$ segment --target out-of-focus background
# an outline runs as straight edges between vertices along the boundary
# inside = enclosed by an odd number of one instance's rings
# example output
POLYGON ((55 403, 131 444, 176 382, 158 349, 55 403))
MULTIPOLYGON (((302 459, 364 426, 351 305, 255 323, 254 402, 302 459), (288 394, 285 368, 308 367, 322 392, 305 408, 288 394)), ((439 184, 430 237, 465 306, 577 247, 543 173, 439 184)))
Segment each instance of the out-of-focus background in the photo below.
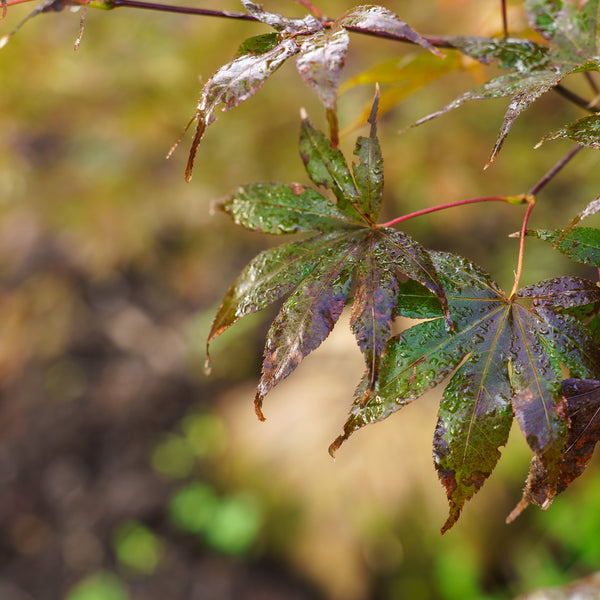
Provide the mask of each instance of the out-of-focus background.
MULTIPOLYGON (((270 311, 243 320, 214 343, 212 377, 203 373, 206 334, 219 301, 234 277, 253 255, 281 240, 239 230, 222 215, 211 215, 210 204, 239 184, 260 181, 307 181, 296 149, 300 107, 305 107, 316 124, 324 126, 323 114, 313 93, 301 83, 292 61, 275 74, 256 97, 213 124, 200 148, 192 183, 183 180, 189 135, 169 161, 164 157, 193 114, 202 81, 233 56, 242 39, 266 31, 259 24, 122 9, 109 12, 89 10, 80 50, 73 53, 80 13, 42 14, 27 24, 0 53, 0 600, 233 600, 504 599, 590 575, 600 565, 600 482, 595 465, 544 513, 532 508, 508 527, 503 520, 519 499, 531 455, 516 429, 494 474, 452 531, 443 537, 438 532, 446 516, 445 499, 430 457, 438 394, 429 394, 383 423, 358 432, 331 461, 326 448, 341 431, 363 363, 344 316, 328 340, 265 400, 266 423, 256 421, 252 403, 270 311)), ((579 116, 579 111, 551 93, 519 120, 495 165, 483 173, 507 101, 479 102, 399 136, 396 132, 495 72, 465 63, 466 68, 429 85, 380 119, 379 132, 386 162, 386 219, 431 205, 478 196, 524 193, 570 146, 560 140, 532 150, 542 135, 579 116)), ((511 286, 517 246, 507 235, 519 228, 523 208, 491 204, 452 210, 408 223, 406 230, 428 246, 466 254, 487 268, 503 286, 511 286)), ((498 0, 390 0, 384 3, 420 32, 432 34, 495 34, 501 30, 498 0)), ((541 196, 532 226, 560 227, 597 195, 597 154, 585 150, 541 196)), ((345 78, 415 50, 407 45, 353 35, 345 78)), ((529 242, 523 283, 566 273, 585 273, 536 241, 529 242)), ((353 87, 340 98, 340 124, 349 129, 374 93, 371 85, 353 87)), ((4 36, 32 9, 29 5, 11 7, 0 28, 4 36)), ((355 4, 345 0, 322 0, 318 6, 334 17, 355 4)), ((293 0, 277 0, 265 6, 298 17, 304 12, 293 0)), ((525 28, 520 2, 509 3, 509 22, 516 31, 525 28)), ((197 1, 195 7, 240 10, 237 1, 197 1)), ((359 129, 345 138, 342 147, 349 154, 359 129)))

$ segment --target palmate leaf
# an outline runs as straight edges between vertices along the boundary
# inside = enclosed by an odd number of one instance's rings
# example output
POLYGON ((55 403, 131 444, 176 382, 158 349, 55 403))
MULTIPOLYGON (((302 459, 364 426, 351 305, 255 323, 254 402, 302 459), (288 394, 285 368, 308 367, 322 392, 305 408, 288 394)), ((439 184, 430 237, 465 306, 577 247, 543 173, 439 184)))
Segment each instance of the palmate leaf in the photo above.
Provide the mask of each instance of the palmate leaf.
POLYGON ((389 341, 381 362, 378 380, 371 386, 367 375, 358 387, 354 404, 343 433, 331 446, 332 453, 357 429, 385 418, 439 384, 448 376, 453 375, 444 391, 434 437, 434 457, 439 476, 448 496, 450 513, 442 531, 449 529, 457 520, 465 502, 479 490, 493 469, 500 455, 499 448, 506 443, 514 414, 530 447, 544 467, 550 497, 556 492, 560 468, 569 434, 565 400, 561 396, 561 364, 568 369, 573 377, 595 377, 600 371, 600 352, 591 335, 579 321, 564 311, 600 300, 600 290, 593 282, 573 277, 553 279, 521 289, 512 299, 507 298, 487 274, 463 257, 443 253, 430 253, 445 289, 455 330, 448 331, 430 293, 413 285, 400 285, 398 314, 428 319, 389 341))
MULTIPOLYGON (((587 379, 568 379, 562 382, 562 393, 566 403, 566 413, 570 424, 569 433, 563 460, 558 476, 556 492, 559 493, 565 490, 575 479, 581 475, 590 461, 595 447, 600 437, 600 381, 587 379)), ((532 461, 522 500, 509 515, 506 522, 512 522, 530 504, 534 504, 546 509, 550 506, 553 497, 549 491, 547 472, 540 460, 535 456, 532 461)))
POLYGON ((447 302, 435 268, 426 250, 404 233, 375 225, 380 208, 383 186, 383 164, 374 124, 374 109, 371 136, 357 139, 355 153, 358 159, 353 176, 341 152, 331 147, 328 138, 304 119, 301 126, 300 147, 302 159, 313 183, 333 191, 338 201, 334 203, 318 192, 299 184, 253 184, 240 187, 218 206, 237 223, 249 229, 272 234, 305 233, 308 237, 263 252, 250 262, 228 291, 212 325, 207 345, 241 317, 258 311, 281 299, 286 299, 267 335, 262 372, 256 396, 256 412, 262 419, 261 404, 267 392, 293 371, 305 356, 320 345, 331 331, 348 300, 352 296, 351 328, 365 357, 369 385, 374 385, 378 375, 381 356, 391 333, 391 325, 397 310, 397 295, 400 283, 408 278, 417 282, 432 293, 442 314, 447 315, 447 302))
POLYGON ((515 72, 499 76, 459 97, 441 109, 417 121, 415 125, 423 123, 459 107, 472 100, 511 97, 498 137, 486 166, 493 162, 501 148, 512 126, 520 114, 529 108, 537 99, 560 83, 568 75, 578 71, 598 70, 600 63, 598 20, 599 0, 526 0, 525 4, 530 24, 549 42, 547 46, 528 40, 511 39, 503 40, 492 38, 451 38, 450 43, 465 54, 485 64, 492 63, 515 72))
POLYGON ((287 59, 297 55, 297 68, 304 82, 316 92, 326 111, 331 127, 332 137, 337 139, 337 118, 336 113, 337 91, 349 44, 348 30, 374 32, 381 36, 400 37, 422 46, 439 56, 439 52, 424 38, 414 31, 389 10, 375 5, 367 5, 354 8, 327 28, 312 15, 301 19, 290 19, 282 15, 265 11, 261 6, 249 0, 240 0, 248 13, 258 20, 273 28, 277 32, 253 37, 243 43, 234 59, 219 69, 203 86, 194 118, 196 128, 190 151, 185 175, 187 181, 191 179, 197 149, 207 129, 216 119, 215 111, 221 106, 223 111, 229 111, 255 95, 266 81, 287 59))

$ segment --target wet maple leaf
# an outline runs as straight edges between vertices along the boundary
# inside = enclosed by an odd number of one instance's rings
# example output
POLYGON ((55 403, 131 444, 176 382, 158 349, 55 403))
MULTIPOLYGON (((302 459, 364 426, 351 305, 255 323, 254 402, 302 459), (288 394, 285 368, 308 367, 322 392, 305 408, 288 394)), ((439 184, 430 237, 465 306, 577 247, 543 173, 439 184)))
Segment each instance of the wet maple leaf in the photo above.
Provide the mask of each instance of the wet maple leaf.
POLYGON ((216 120, 215 110, 222 105, 222 111, 229 111, 253 96, 273 73, 288 59, 297 55, 297 68, 304 82, 316 92, 326 111, 334 144, 337 140, 337 91, 349 44, 348 31, 376 33, 380 36, 406 40, 421 46, 433 53, 442 56, 427 40, 413 30, 391 11, 375 4, 355 7, 326 28, 319 20, 310 15, 302 19, 290 19, 282 15, 266 11, 259 5, 249 0, 242 0, 242 4, 253 17, 276 30, 276 32, 253 37, 243 43, 234 59, 222 67, 207 81, 202 90, 195 117, 196 129, 190 150, 185 179, 190 180, 198 146, 204 135, 208 126, 216 120))
MULTIPOLYGON (((569 435, 557 479, 556 494, 564 491, 575 479, 581 475, 590 461, 596 445, 600 437, 600 381, 587 379, 569 379, 562 382, 562 392, 566 405, 567 416, 569 420, 569 435)), ((549 488, 547 471, 536 455, 532 461, 522 500, 509 515, 506 522, 511 522, 531 503, 547 509, 550 505, 554 496, 549 488)))
POLYGON ((508 299, 488 274, 465 258, 445 253, 431 253, 445 290, 454 324, 454 331, 448 331, 431 294, 409 283, 400 285, 398 313, 410 317, 427 319, 390 340, 383 355, 378 378, 373 387, 366 377, 358 387, 354 404, 343 433, 331 446, 332 453, 356 430, 368 424, 380 421, 452 376, 443 393, 433 443, 435 464, 450 503, 450 514, 441 532, 448 530, 457 520, 465 502, 479 490, 492 471, 500 455, 499 448, 506 443, 514 414, 529 445, 545 470, 549 498, 556 494, 561 464, 569 434, 566 402, 561 394, 561 365, 570 370, 572 377, 595 377, 600 371, 600 352, 591 334, 576 318, 566 313, 566 309, 596 302, 600 299, 600 290, 593 282, 574 277, 552 279, 522 289, 508 299))
POLYGON ((376 134, 373 110, 371 136, 358 138, 355 149, 358 161, 351 172, 341 152, 331 146, 327 137, 303 118, 300 139, 300 151, 306 170, 313 183, 331 191, 336 199, 335 203, 317 191, 299 184, 265 183, 242 186, 218 206, 237 223, 249 229, 271 234, 306 233, 308 237, 264 251, 249 263, 228 291, 212 325, 207 344, 243 316, 260 310, 281 299, 287 298, 268 332, 262 372, 256 397, 257 414, 262 418, 261 406, 264 395, 294 370, 305 356, 320 345, 329 334, 345 306, 352 296, 351 327, 366 360, 369 386, 377 380, 382 353, 391 334, 391 325, 396 313, 399 284, 409 278, 426 287, 436 299, 442 313, 447 312, 447 303, 438 276, 427 251, 407 235, 397 230, 376 226, 376 220, 380 209, 383 189, 383 163, 376 134))
MULTIPOLYGON (((525 0, 525 6, 530 24, 545 40, 547 44, 521 39, 502 39, 486 37, 457 37, 447 39, 451 44, 465 54, 485 64, 492 63, 514 72, 496 77, 459 97, 441 109, 417 121, 415 125, 423 123, 461 106, 472 100, 511 97, 498 137, 486 166, 494 161, 516 119, 540 97, 560 83, 567 75, 577 72, 596 70, 600 67, 599 0, 525 0)), ((592 117, 581 126, 574 125, 558 133, 555 137, 571 137, 586 140, 592 145, 597 142, 597 128, 592 117)))

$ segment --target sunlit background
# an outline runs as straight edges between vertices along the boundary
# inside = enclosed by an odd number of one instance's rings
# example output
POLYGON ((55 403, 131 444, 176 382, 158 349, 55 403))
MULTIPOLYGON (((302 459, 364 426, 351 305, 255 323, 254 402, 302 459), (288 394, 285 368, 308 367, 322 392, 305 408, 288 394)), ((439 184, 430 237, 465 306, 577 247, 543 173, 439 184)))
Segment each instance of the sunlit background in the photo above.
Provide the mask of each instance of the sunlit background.
MULTIPOLYGON (((316 96, 301 83, 292 61, 275 74, 256 97, 213 124, 199 150, 192 183, 183 181, 189 135, 169 161, 164 158, 194 112, 202 82, 233 56, 242 39, 266 31, 259 24, 123 9, 107 12, 89 9, 81 47, 73 53, 81 13, 42 14, 28 23, 0 52, 0 600, 425 600, 504 599, 590 575, 600 565, 600 478, 593 467, 545 512, 532 508, 508 527, 503 520, 520 498, 530 454, 516 427, 496 471, 453 530, 441 537, 447 506, 430 457, 438 394, 430 393, 385 422, 357 433, 331 460, 326 448, 340 433, 363 363, 344 316, 330 338, 265 400, 266 423, 258 423, 252 406, 265 333, 274 311, 245 318, 214 343, 212 376, 204 376, 205 342, 213 314, 231 281, 252 256, 280 240, 240 230, 209 207, 239 184, 261 181, 307 181, 297 150, 300 107, 305 107, 316 125, 326 126, 316 96)), ((480 196, 524 193, 571 147, 560 140, 532 150, 541 136, 582 114, 556 95, 548 94, 518 121, 495 165, 483 173, 507 101, 478 102, 398 136, 397 132, 495 72, 454 57, 460 68, 408 96, 380 119, 379 130, 385 159, 386 219, 436 204, 480 196)), ((504 286, 511 287, 518 243, 507 235, 519 229, 524 208, 499 204, 456 209, 407 223, 405 230, 429 247, 463 253, 482 264, 504 286)), ((390 0, 383 3, 422 33, 482 35, 502 31, 498 0, 390 0)), ((597 194, 598 153, 587 149, 540 196, 532 226, 561 227, 597 194)), ((414 47, 353 35, 345 81, 386 61, 409 61, 414 47)), ((375 85, 347 85, 339 104, 344 150, 349 155, 375 85)), ((523 284, 571 272, 593 276, 534 240, 528 244, 523 284)), ((0 27, 0 36, 10 32, 31 8, 11 7, 0 27)), ((265 6, 298 17, 304 12, 294 0, 273 0, 265 6)), ((509 3, 509 25, 517 32, 526 28, 520 2, 509 3)), ((343 0, 324 0, 317 5, 334 17, 356 4, 343 0)), ((381 89, 406 96, 406 82, 394 80, 390 64, 381 89)), ((235 0, 196 1, 198 7, 240 10, 235 0)))

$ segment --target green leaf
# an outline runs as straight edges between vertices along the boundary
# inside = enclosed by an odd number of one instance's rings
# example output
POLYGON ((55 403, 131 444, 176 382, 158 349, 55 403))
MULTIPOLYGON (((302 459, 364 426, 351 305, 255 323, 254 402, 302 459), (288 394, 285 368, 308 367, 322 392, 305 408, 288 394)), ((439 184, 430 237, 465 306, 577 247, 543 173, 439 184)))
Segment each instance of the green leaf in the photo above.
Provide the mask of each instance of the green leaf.
POLYGON ((597 115, 592 115, 581 119, 545 136, 535 147, 539 147, 544 141, 559 139, 570 139, 582 145, 596 149, 600 149, 600 117, 597 115))
POLYGON ((281 41, 281 35, 277 33, 268 33, 254 36, 245 40, 238 49, 236 57, 247 55, 260 55, 274 49, 281 41))
POLYGON ((217 204, 218 208, 229 214, 235 223, 251 230, 274 234, 283 234, 319 230, 324 232, 333 230, 352 223, 351 217, 341 211, 317 191, 307 188, 300 184, 258 183, 239 187, 231 196, 217 204))
MULTIPOLYGON (((417 121, 415 125, 423 123, 456 108, 472 100, 512 97, 486 168, 494 161, 516 119, 540 97, 560 83, 566 76, 572 73, 598 69, 600 65, 600 55, 598 43, 598 22, 599 0, 588 0, 582 3, 577 0, 526 0, 525 4, 530 22, 551 44, 550 49, 528 40, 481 38, 451 38, 450 41, 457 49, 483 63, 495 63, 514 72, 497 77, 461 96, 440 110, 417 121)), ((590 139, 594 133, 587 129, 590 139)))
POLYGON ((566 232, 560 229, 550 230, 528 230, 527 235, 534 236, 553 245, 555 249, 564 254, 577 263, 595 267, 600 267, 600 229, 581 227, 575 227, 570 229, 566 232))
POLYGON ((300 54, 297 60, 297 68, 304 82, 314 89, 326 109, 336 110, 337 100, 337 91, 349 44, 349 36, 345 29, 320 32, 305 39, 302 43, 300 49, 300 54))
POLYGON ((441 109, 418 120, 412 126, 416 126, 433 119, 459 107, 468 102, 473 100, 503 98, 511 95, 511 102, 506 112, 495 144, 486 166, 488 166, 494 161, 514 123, 520 114, 530 107, 539 97, 554 87, 568 74, 576 69, 576 67, 557 67, 553 70, 536 70, 525 73, 512 73, 499 76, 459 97, 441 109))
POLYGON ((525 0, 525 6, 531 26, 538 31, 541 35, 564 53, 571 53, 575 57, 587 56, 592 57, 598 57, 599 43, 599 0, 534 0, 525 0))
POLYGON ((357 206, 359 194, 343 154, 339 149, 332 147, 327 136, 314 127, 307 118, 302 118, 300 141, 300 154, 308 174, 314 184, 323 187, 332 191, 336 197, 338 208, 343 211, 355 221, 369 223, 367 216, 360 213, 357 206))
POLYGON ((384 176, 383 169, 383 160, 380 146, 376 134, 376 116, 378 108, 379 96, 379 90, 367 121, 371 124, 371 132, 369 137, 358 137, 354 152, 359 162, 353 165, 354 177, 359 194, 358 210, 367 217, 370 222, 375 223, 379 214, 383 197, 384 176))
POLYGON ((416 291, 414 285, 399 285, 398 314, 429 318, 389 341, 382 355, 379 376, 373 386, 365 375, 357 390, 354 404, 343 433, 331 446, 332 453, 357 429, 385 418, 453 375, 444 391, 434 438, 434 457, 440 478, 448 496, 450 513, 442 531, 449 529, 457 520, 465 502, 478 491, 492 471, 500 455, 499 448, 505 444, 514 414, 529 445, 546 470, 549 490, 556 490, 559 470, 568 434, 560 388, 562 363, 575 377, 587 377, 600 372, 600 353, 591 335, 582 324, 570 315, 563 314, 563 309, 600 301, 600 289, 592 282, 578 278, 558 278, 522 289, 511 299, 506 297, 491 278, 477 266, 458 256, 441 253, 430 253, 445 289, 455 329, 448 332, 438 309, 421 301, 431 294, 416 291))
POLYGON ((443 316, 444 327, 448 327, 448 305, 435 268, 427 251, 405 233, 373 224, 380 206, 383 183, 383 165, 375 130, 376 102, 373 110, 371 137, 358 139, 356 153, 360 161, 355 168, 355 182, 341 151, 331 148, 326 136, 304 119, 300 139, 300 150, 308 173, 313 181, 334 191, 338 204, 299 184, 253 184, 241 187, 218 206, 237 223, 247 228, 274 234, 301 232, 313 235, 304 240, 290 243, 263 252, 248 265, 228 291, 216 316, 208 338, 207 353, 210 342, 243 316, 259 311, 280 299, 284 302, 267 335, 262 372, 255 401, 258 415, 262 418, 261 405, 265 395, 296 368, 302 359, 319 345, 330 333, 345 305, 352 299, 351 327, 365 358, 369 380, 373 385, 378 376, 381 355, 391 334, 391 324, 396 315, 399 284, 409 278, 429 290, 443 316))

